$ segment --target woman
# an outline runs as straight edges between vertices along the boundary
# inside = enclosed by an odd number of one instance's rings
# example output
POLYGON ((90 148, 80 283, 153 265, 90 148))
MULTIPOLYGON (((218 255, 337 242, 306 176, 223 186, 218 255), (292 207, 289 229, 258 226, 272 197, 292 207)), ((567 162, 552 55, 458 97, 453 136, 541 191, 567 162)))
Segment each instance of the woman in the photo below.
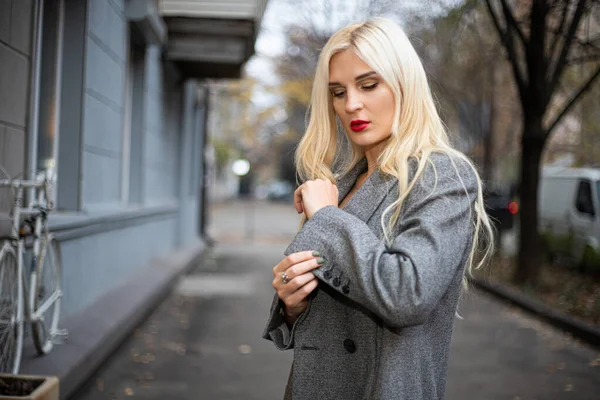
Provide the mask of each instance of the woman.
POLYGON ((451 332, 464 275, 485 262, 493 250, 492 229, 483 207, 482 185, 475 169, 466 156, 452 148, 433 101, 422 64, 404 32, 389 19, 375 19, 342 29, 333 35, 321 52, 314 81, 310 120, 296 154, 297 169, 304 182, 295 192, 294 203, 298 213, 304 213, 305 223, 285 252, 286 257, 273 269, 276 294, 264 335, 280 349, 294 349, 294 361, 284 398, 299 400, 329 399, 443 399, 451 332), (345 149, 337 134, 338 123, 348 139, 345 149))

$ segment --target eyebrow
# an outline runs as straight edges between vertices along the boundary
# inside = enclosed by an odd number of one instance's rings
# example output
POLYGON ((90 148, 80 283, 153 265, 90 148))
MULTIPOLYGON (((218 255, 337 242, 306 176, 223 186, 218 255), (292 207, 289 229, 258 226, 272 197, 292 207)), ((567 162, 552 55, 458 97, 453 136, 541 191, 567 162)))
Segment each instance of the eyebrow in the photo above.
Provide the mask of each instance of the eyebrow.
MULTIPOLYGON (((363 79, 372 75, 376 75, 377 74, 375 71, 371 71, 366 73, 365 73, 355 77, 355 81, 359 81, 359 80, 363 79)), ((330 82, 329 84, 330 88, 332 86, 343 86, 338 82, 330 82)))

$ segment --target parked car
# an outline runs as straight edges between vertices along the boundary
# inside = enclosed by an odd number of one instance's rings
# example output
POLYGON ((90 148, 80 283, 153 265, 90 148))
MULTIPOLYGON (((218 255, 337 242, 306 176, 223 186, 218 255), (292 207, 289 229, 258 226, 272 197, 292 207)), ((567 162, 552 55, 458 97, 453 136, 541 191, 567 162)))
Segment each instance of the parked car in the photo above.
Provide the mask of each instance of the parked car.
POLYGON ((484 200, 486 211, 490 217, 498 232, 497 239, 504 232, 513 229, 515 216, 518 213, 519 209, 518 203, 514 194, 514 190, 503 191, 493 190, 489 190, 484 193, 484 200))
POLYGON ((539 228, 545 243, 551 255, 561 254, 569 256, 573 261, 583 269, 600 271, 600 198, 600 169, 586 168, 553 168, 543 168, 539 188, 539 228))
POLYGON ((294 186, 290 182, 283 180, 274 180, 267 185, 266 190, 266 198, 273 201, 293 201, 294 186))

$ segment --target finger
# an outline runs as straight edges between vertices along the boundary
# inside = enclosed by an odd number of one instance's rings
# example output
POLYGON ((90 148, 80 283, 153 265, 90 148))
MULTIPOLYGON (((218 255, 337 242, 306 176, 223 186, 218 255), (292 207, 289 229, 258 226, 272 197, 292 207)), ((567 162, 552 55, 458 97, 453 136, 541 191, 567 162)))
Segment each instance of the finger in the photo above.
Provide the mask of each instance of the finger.
POLYGON ((301 262, 293 265, 288 268, 285 272, 287 276, 290 281, 296 277, 311 271, 319 267, 324 264, 324 259, 320 258, 312 258, 306 261, 301 262))
POLYGON ((287 271, 287 269, 293 265, 307 261, 311 259, 320 257, 320 253, 317 251, 312 251, 308 250, 310 251, 305 251, 293 253, 284 258, 278 265, 273 268, 274 275, 280 276, 282 271, 287 271))
POLYGON ((284 284, 280 279, 276 285, 276 289, 277 293, 280 298, 286 298, 293 294, 312 280, 317 279, 315 275, 309 272, 295 277, 295 278, 284 284))
POLYGON ((294 193, 294 205, 298 213, 302 213, 303 212, 302 199, 302 190, 304 185, 301 185, 294 193))
POLYGON ((319 282, 318 279, 315 279, 310 281, 301 287, 299 289, 284 300, 284 303, 293 307, 295 305, 299 303, 305 299, 311 292, 317 288, 319 282))

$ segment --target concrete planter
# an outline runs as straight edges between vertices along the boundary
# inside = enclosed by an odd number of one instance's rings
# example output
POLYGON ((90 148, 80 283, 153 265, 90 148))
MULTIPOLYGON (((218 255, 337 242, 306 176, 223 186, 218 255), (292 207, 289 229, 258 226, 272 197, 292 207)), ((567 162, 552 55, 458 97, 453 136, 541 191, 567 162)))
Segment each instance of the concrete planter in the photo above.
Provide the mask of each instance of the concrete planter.
POLYGON ((27 399, 32 400, 59 400, 59 382, 58 378, 50 376, 18 375, 0 374, 0 400, 20 399, 21 400, 27 399))

